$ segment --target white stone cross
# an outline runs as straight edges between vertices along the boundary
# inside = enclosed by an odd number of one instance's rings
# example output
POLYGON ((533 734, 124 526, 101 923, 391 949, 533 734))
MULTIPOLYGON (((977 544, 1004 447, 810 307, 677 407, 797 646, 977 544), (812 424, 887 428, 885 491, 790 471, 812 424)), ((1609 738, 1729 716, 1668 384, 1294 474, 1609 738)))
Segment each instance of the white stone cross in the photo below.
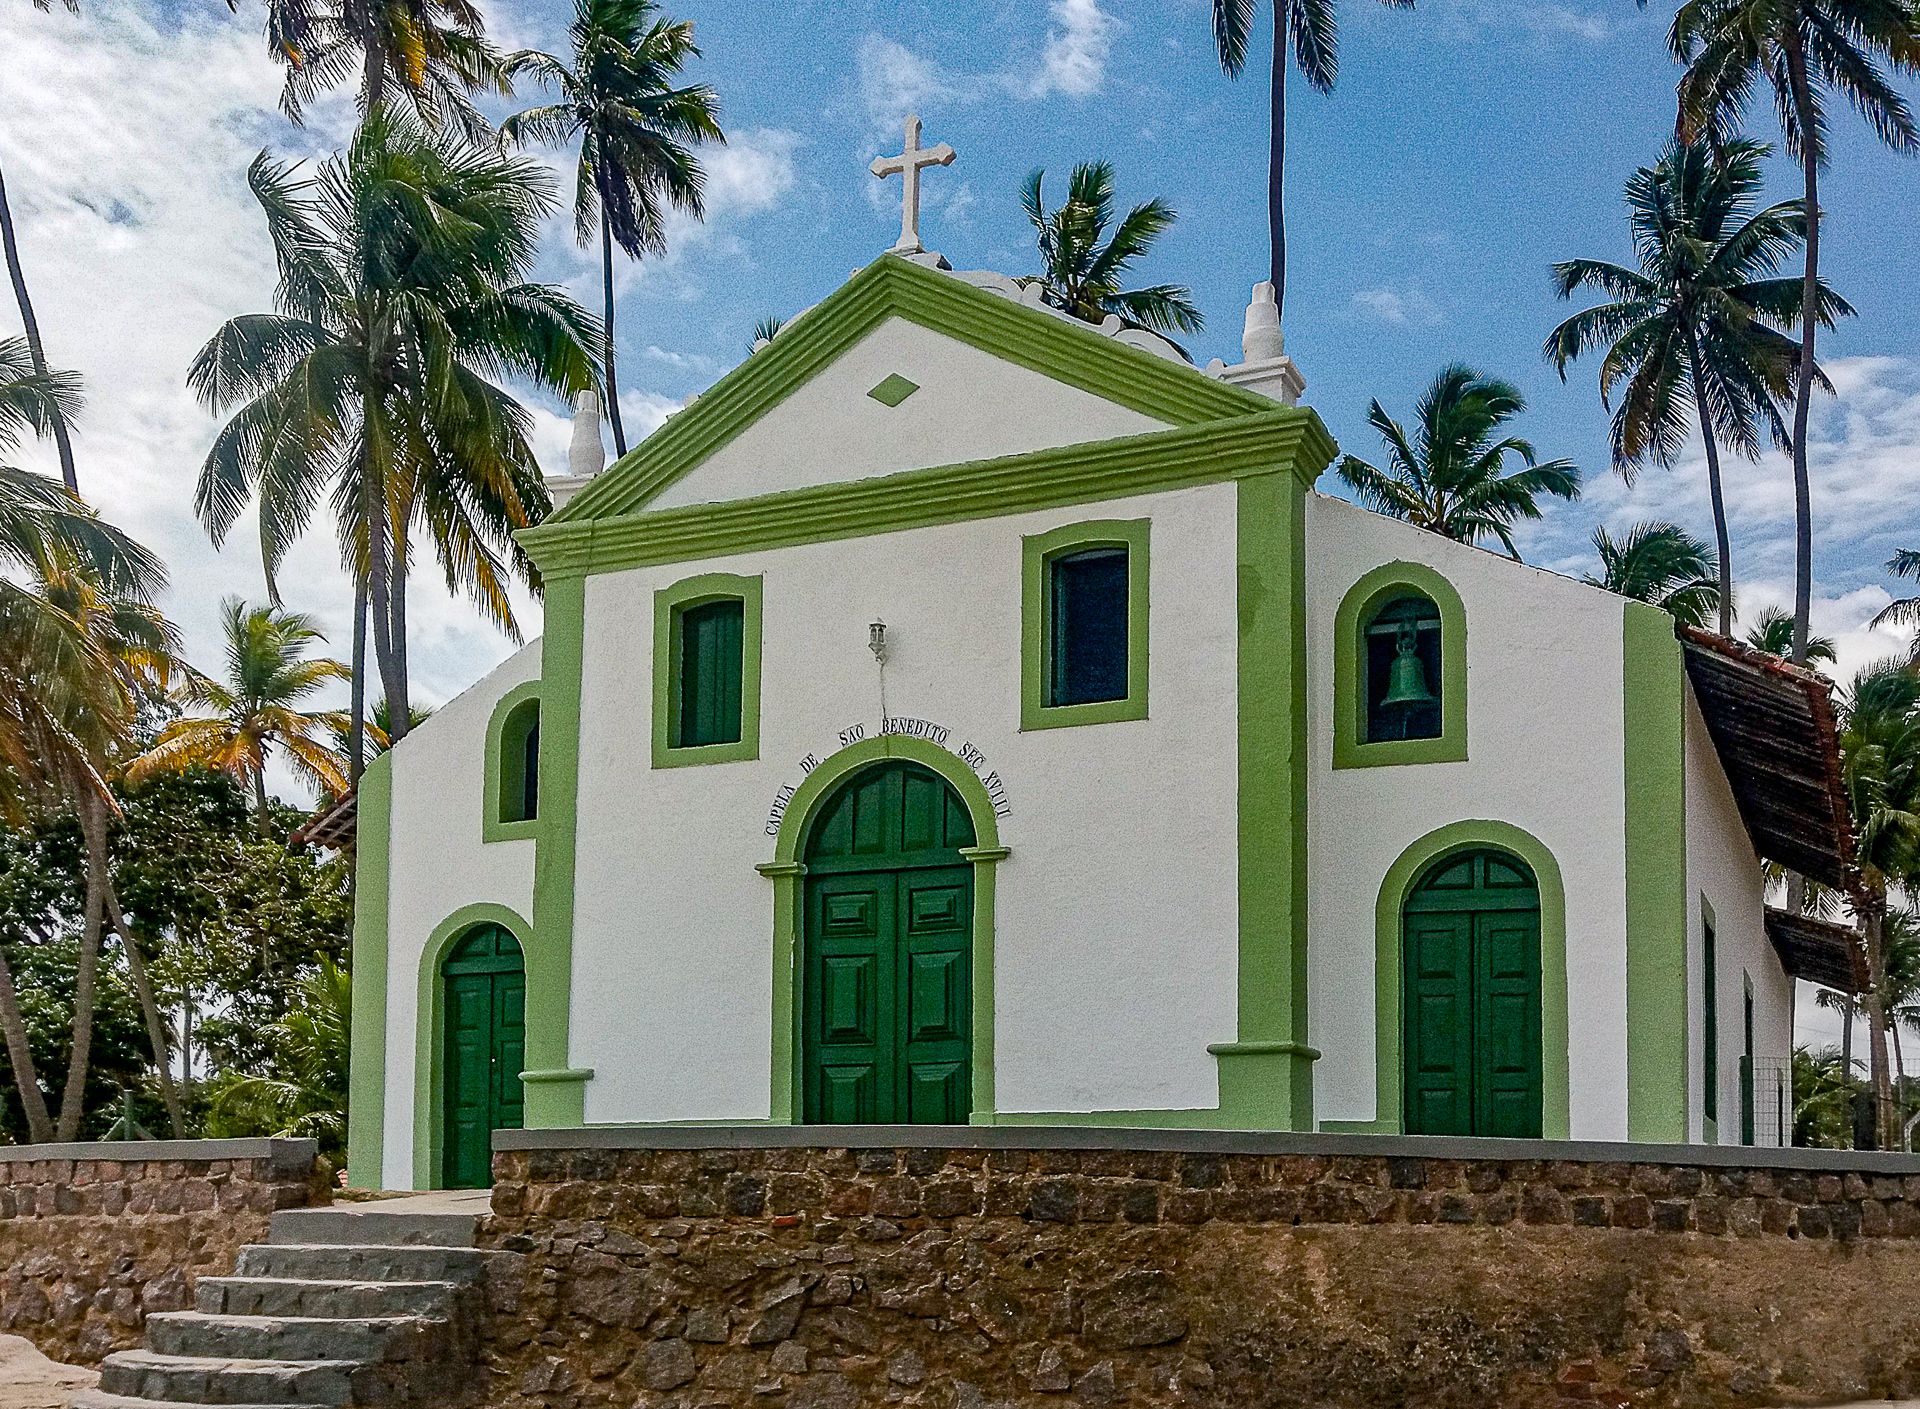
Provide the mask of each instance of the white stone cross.
POLYGON ((951 165, 956 158, 956 151, 946 143, 924 150, 920 145, 922 123, 918 115, 909 115, 905 122, 905 143, 902 155, 874 159, 870 169, 878 179, 900 173, 904 182, 901 238, 891 252, 904 255, 925 252, 919 234, 920 176, 923 167, 951 165))

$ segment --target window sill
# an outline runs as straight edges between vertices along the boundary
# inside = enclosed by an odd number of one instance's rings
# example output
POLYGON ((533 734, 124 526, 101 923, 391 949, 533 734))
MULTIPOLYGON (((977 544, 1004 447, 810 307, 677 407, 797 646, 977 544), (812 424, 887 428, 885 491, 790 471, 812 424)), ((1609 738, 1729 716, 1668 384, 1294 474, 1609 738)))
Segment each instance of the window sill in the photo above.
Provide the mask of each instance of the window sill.
POLYGON ((509 822, 483 821, 483 843, 538 839, 539 821, 536 817, 509 822))
POLYGON ((1468 755, 1465 739, 1443 737, 1435 739, 1402 740, 1357 744, 1336 738, 1332 765, 1335 770, 1357 768, 1455 762, 1466 762, 1468 755))
POLYGON ((699 746, 670 747, 655 749, 651 765, 657 769, 751 761, 756 761, 759 757, 757 739, 737 742, 699 746))
POLYGON ((1149 717, 1146 699, 1129 697, 1123 699, 1074 705, 1044 706, 1024 710, 1020 731, 1143 720, 1149 717))

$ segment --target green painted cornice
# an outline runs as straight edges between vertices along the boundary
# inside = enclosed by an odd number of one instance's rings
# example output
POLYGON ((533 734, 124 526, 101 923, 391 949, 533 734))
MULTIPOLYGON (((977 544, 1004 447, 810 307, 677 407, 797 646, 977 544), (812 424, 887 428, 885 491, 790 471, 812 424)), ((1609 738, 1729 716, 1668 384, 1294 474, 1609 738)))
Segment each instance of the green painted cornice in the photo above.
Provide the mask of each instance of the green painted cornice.
POLYGON ((614 518, 554 519, 516 535, 546 579, 555 579, 978 519, 1291 471, 1304 486, 1311 486, 1335 454, 1335 443, 1314 412, 1255 398, 1264 409, 1232 419, 979 461, 614 518))
POLYGON ((882 255, 818 305, 791 322, 775 340, 744 361, 602 474, 551 517, 557 523, 610 518, 633 513, 760 419, 888 317, 900 317, 1158 420, 1181 426, 1258 414, 1274 405, 1267 397, 1209 378, 1200 371, 1117 341, 1093 328, 1030 307, 895 256, 882 255))

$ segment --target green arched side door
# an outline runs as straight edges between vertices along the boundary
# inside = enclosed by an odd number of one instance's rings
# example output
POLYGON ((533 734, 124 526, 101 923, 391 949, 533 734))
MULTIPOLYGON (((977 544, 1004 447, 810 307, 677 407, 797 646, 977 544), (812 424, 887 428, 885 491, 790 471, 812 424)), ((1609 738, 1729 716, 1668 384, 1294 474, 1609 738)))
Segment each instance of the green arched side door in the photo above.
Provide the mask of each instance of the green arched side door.
POLYGON ((916 765, 891 762, 860 773, 823 802, 806 849, 801 1026, 803 1119, 811 1123, 967 1123, 971 1111, 972 945, 973 870, 958 851, 976 842, 966 805, 936 773, 916 765))
POLYGON ((1445 858, 1423 876, 1405 903, 1403 931, 1404 1095, 1406 1133, 1538 1138, 1542 1135, 1541 1096, 1540 914, 1537 881, 1525 863, 1505 852, 1478 851, 1445 858))
POLYGON ((525 980, 521 947, 510 931, 494 923, 468 930, 445 960, 441 971, 444 988, 444 1088, 442 1186, 449 1188, 479 1188, 491 1185, 491 1137, 493 1130, 523 1126, 523 1097, 525 980))

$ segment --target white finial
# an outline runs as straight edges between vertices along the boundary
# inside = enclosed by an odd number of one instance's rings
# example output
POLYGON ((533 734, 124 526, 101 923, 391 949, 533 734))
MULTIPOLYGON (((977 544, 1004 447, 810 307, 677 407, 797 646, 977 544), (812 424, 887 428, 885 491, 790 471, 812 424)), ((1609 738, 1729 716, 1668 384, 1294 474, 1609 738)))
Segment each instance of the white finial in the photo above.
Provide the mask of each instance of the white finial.
POLYGON ((604 468, 606 457, 601 435, 601 409, 597 391, 588 388, 575 397, 573 424, 568 456, 570 477, 591 478, 604 468))
POLYGON ((1285 347, 1275 289, 1271 282, 1262 282, 1254 286, 1245 317, 1243 337, 1243 357, 1248 364, 1272 360, 1283 356, 1285 347))
POLYGON ((905 122, 905 140, 903 154, 875 159, 870 168, 875 176, 882 179, 895 174, 903 176, 903 204, 901 237, 891 252, 900 255, 924 254, 919 231, 920 197, 920 173, 926 167, 951 165, 956 158, 956 150, 944 143, 929 149, 920 148, 921 120, 917 115, 909 115, 905 122))

